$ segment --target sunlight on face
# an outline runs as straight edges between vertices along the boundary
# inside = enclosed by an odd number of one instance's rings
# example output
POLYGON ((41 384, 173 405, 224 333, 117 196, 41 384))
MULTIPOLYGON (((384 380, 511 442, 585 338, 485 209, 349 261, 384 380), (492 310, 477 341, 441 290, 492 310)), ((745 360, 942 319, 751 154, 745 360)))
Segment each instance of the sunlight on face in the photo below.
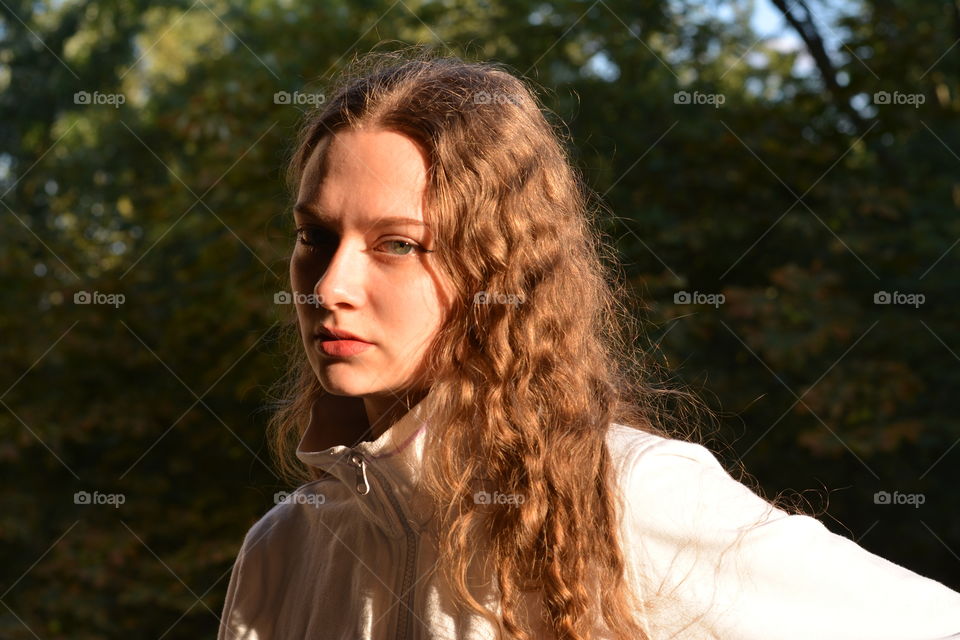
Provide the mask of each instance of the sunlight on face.
POLYGON ((317 152, 310 158, 302 177, 294 216, 299 235, 289 266, 301 334, 308 358, 323 388, 333 394, 395 401, 403 390, 425 388, 420 369, 425 350, 448 311, 452 292, 427 250, 433 250, 434 237, 423 221, 423 200, 428 160, 411 138, 390 130, 348 130, 335 133, 327 153, 327 174, 320 177, 317 152), (363 342, 340 341, 318 335, 324 327, 351 333, 363 342))

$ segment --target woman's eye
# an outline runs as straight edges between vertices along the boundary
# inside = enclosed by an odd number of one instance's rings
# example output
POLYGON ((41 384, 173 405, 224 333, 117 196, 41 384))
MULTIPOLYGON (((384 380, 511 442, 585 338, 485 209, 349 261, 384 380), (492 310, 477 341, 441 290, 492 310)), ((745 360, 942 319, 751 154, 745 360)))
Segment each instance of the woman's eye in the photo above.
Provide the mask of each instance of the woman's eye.
POLYGON ((422 248, 420 246, 413 243, 402 240, 388 240, 383 242, 380 246, 392 246, 392 248, 397 250, 396 252, 388 251, 391 255, 403 256, 410 255, 411 251, 418 251, 422 248))
POLYGON ((332 246, 336 245, 336 239, 334 235, 327 231, 320 229, 302 227, 297 229, 296 233, 298 242, 306 246, 314 249, 332 246))
MULTIPOLYGON (((339 242, 336 234, 322 228, 299 227, 296 231, 297 242, 313 252, 331 252, 335 251, 339 242)), ((384 240, 376 247, 377 251, 392 257, 402 257, 422 252, 422 248, 418 244, 404 240, 396 239, 384 240)))

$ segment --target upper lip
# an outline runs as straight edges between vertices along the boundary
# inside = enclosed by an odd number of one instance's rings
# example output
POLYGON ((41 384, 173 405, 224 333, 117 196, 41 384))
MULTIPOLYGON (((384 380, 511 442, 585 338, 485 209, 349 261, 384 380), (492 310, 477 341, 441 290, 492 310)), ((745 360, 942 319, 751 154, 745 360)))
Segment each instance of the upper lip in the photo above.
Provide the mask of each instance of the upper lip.
POLYGON ((318 337, 327 337, 335 339, 341 339, 361 341, 366 342, 366 340, 347 331, 340 329, 336 329, 331 327, 321 326, 317 332, 318 337))

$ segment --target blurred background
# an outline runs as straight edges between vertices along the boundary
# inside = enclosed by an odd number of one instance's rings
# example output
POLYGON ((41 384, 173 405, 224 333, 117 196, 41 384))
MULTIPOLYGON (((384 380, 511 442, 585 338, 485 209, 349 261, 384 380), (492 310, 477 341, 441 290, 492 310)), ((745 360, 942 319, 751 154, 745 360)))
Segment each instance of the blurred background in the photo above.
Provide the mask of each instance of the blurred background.
POLYGON ((960 333, 957 274, 960 257, 960 2, 770 0, 711 2, 424 0, 190 2, 0 0, 0 351, 0 470, 3 480, 0 541, 0 638, 214 638, 232 563, 247 528, 274 504, 274 492, 290 489, 274 473, 265 442, 268 390, 284 369, 279 340, 287 312, 274 295, 289 288, 285 259, 295 237, 281 173, 302 113, 324 100, 318 88, 356 53, 423 42, 468 58, 501 61, 544 88, 545 104, 568 126, 576 164, 607 207, 603 224, 640 299, 656 358, 721 414, 722 459, 740 460, 770 496, 789 489, 805 493, 828 528, 899 564, 960 589, 960 530, 956 494, 960 464, 960 333))

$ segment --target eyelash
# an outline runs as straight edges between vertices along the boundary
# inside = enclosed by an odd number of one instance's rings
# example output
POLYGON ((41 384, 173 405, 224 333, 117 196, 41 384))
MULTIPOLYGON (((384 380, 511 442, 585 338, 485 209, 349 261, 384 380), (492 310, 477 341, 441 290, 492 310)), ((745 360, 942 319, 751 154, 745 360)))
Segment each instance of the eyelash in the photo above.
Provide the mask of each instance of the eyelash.
MULTIPOLYGON (((303 235, 311 231, 316 231, 328 239, 332 234, 329 232, 303 227, 297 227, 296 232, 297 242, 313 252, 318 252, 317 246, 325 243, 312 243, 304 241, 303 235)), ((402 254, 397 254, 385 253, 385 255, 391 258, 404 258, 416 254, 421 255, 429 252, 417 243, 398 239, 393 239, 389 240, 385 240, 384 243, 400 243, 408 246, 412 248, 414 253, 402 254)))

